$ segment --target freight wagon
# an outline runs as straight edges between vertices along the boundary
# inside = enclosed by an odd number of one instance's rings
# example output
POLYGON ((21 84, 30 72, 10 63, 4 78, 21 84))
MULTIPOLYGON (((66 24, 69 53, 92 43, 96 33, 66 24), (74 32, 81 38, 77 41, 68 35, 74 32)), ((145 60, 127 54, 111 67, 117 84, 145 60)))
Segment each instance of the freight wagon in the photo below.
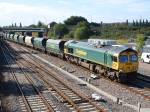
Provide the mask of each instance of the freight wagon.
MULTIPOLYGON (((30 46, 28 47, 33 47, 33 39, 35 38, 28 36, 26 36, 25 39, 25 45, 30 46)), ((20 38, 20 37, 19 36, 19 38, 20 38)))
POLYGON ((47 39, 45 38, 34 38, 33 41, 33 47, 36 49, 41 50, 45 52, 46 52, 46 43, 47 39))
POLYGON ((19 35, 14 35, 14 40, 17 44, 18 42, 19 35))
POLYGON ((25 36, 20 35, 18 38, 18 43, 24 45, 25 45, 25 36))
POLYGON ((13 41, 14 35, 15 34, 10 34, 9 36, 9 40, 12 41, 13 41))
POLYGON ((46 43, 46 50, 47 52, 58 56, 63 58, 64 56, 64 45, 66 41, 62 40, 58 40, 48 39, 46 43))

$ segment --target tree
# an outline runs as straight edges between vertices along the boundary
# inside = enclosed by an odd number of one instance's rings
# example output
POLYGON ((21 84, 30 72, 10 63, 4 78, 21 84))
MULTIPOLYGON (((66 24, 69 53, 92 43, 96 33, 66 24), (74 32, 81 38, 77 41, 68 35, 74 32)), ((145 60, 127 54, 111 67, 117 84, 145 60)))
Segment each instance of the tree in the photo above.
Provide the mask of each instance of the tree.
POLYGON ((88 20, 83 17, 79 16, 72 16, 63 22, 67 25, 76 25, 80 22, 83 21, 88 22, 86 21, 88 20))
POLYGON ((38 21, 37 27, 42 27, 43 25, 44 24, 40 21, 38 21))
POLYGON ((143 26, 145 26, 145 20, 143 18, 142 25, 143 26))
POLYGON ((101 24, 102 27, 103 25, 103 21, 102 20, 100 24, 101 24))
POLYGON ((139 25, 141 28, 142 24, 142 20, 140 19, 139 25))
POLYGON ((22 23, 20 21, 20 28, 22 28, 22 23))
POLYGON ((146 26, 149 26, 149 23, 147 19, 146 20, 146 24, 145 22, 146 26))
POLYGON ((137 49, 139 52, 140 52, 143 47, 145 39, 144 35, 142 34, 137 34, 136 38, 137 37, 136 39, 137 49))
POLYGON ((102 23, 91 22, 90 25, 91 26, 96 27, 100 27, 102 23))
POLYGON ((128 22, 129 23, 127 18, 126 23, 127 27, 128 26, 128 22))
POLYGON ((37 28, 37 25, 33 24, 29 25, 30 28, 37 28))
POLYGON ((14 27, 17 27, 17 24, 15 23, 14 27))
POLYGON ((67 39, 73 39, 74 37, 74 31, 70 31, 68 34, 64 35, 64 38, 67 39))
POLYGON ((77 27, 88 27, 89 28, 90 27, 88 22, 84 21, 79 22, 76 26, 77 27))
POLYGON ((133 26, 136 26, 135 23, 134 19, 133 22, 133 26))
POLYGON ((128 43, 128 39, 118 39, 117 42, 119 44, 127 44, 128 43))
POLYGON ((75 39, 79 39, 77 40, 84 39, 88 39, 89 37, 89 29, 88 28, 84 26, 85 27, 80 27, 75 30, 74 35, 75 39))
POLYGON ((53 29, 53 30, 55 37, 60 39, 61 38, 66 34, 68 33, 68 31, 67 27, 63 24, 59 23, 60 24, 56 24, 53 29))
POLYGON ((137 23, 135 23, 138 28, 139 24, 138 20, 137 19, 136 22, 137 23))
POLYGON ((49 24, 51 29, 52 28, 57 24, 57 23, 54 21, 49 24))

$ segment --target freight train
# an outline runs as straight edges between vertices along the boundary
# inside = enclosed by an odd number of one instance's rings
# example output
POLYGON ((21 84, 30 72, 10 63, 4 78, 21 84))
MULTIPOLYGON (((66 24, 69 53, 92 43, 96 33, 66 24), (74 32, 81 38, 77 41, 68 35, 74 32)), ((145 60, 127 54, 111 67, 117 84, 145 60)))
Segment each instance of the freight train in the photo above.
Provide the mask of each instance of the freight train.
POLYGON ((134 50, 130 48, 124 47, 106 45, 104 46, 96 45, 96 46, 86 42, 71 40, 67 41, 63 40, 57 40, 42 38, 36 38, 28 36, 24 36, 12 34, 5 34, 5 39, 11 41, 27 46, 43 51, 46 53, 52 54, 61 58, 75 63, 79 65, 87 65, 86 67, 90 69, 92 71, 105 76, 113 80, 120 82, 124 82, 131 81, 135 80, 137 76, 138 64, 138 53, 134 50))

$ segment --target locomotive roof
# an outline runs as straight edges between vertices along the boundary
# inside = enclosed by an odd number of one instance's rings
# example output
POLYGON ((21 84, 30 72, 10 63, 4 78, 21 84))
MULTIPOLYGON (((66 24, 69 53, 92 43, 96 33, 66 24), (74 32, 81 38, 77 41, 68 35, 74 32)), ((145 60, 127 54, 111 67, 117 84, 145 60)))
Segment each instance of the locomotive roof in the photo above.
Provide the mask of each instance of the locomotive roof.
POLYGON ((82 48, 92 50, 98 51, 102 52, 100 51, 104 52, 108 52, 110 54, 114 54, 112 55, 116 54, 117 55, 124 51, 129 49, 134 51, 134 50, 128 47, 124 47, 112 46, 95 46, 91 44, 90 44, 87 42, 72 41, 68 42, 67 41, 66 45, 79 48, 79 47, 82 48))

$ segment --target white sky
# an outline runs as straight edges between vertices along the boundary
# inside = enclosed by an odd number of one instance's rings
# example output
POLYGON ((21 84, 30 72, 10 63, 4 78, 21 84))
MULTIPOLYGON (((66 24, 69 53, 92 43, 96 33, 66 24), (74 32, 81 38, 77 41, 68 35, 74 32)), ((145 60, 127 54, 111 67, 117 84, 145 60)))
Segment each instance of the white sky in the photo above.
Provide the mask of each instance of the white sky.
POLYGON ((0 16, 0 26, 9 25, 16 22, 18 25, 21 21, 23 25, 36 24, 39 20, 47 24, 51 22, 51 21, 62 22, 69 17, 73 15, 82 16, 88 19, 89 22, 93 21, 94 22, 98 22, 102 21, 107 22, 119 22, 126 21, 127 18, 131 21, 134 19, 149 19, 150 21, 150 0, 29 0, 31 1, 25 0, 0 0, 0 11, 1 9, 0 16))

